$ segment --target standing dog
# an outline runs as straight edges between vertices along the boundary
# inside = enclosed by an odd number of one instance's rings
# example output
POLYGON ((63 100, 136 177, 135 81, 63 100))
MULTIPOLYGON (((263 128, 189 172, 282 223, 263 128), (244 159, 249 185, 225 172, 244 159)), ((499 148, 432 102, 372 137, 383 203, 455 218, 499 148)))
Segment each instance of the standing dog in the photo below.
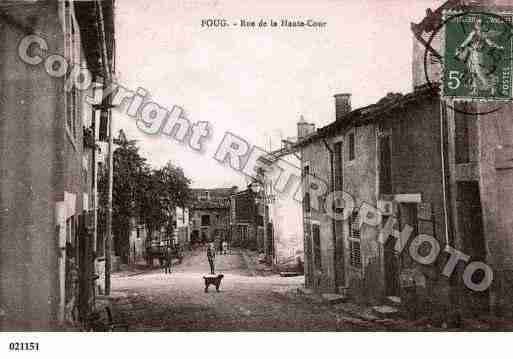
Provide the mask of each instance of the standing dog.
POLYGON ((215 286, 216 287, 216 291, 219 292, 219 288, 222 280, 224 276, 223 274, 220 274, 214 277, 210 276, 208 277, 204 276, 203 278, 205 282, 205 292, 208 292, 208 288, 211 284, 215 286))

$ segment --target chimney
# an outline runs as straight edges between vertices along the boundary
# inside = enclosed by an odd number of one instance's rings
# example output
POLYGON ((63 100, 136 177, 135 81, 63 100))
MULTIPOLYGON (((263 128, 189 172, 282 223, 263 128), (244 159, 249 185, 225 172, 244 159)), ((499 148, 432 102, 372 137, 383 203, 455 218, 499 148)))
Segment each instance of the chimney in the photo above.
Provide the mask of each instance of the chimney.
POLYGON ((336 120, 338 120, 343 116, 349 112, 351 111, 351 94, 347 93, 344 93, 340 94, 336 94, 334 95, 335 99, 335 116, 336 120))
POLYGON ((301 114, 298 124, 297 122, 298 139, 301 139, 314 132, 315 132, 316 128, 315 129, 315 124, 311 123, 307 123, 304 118, 301 114))

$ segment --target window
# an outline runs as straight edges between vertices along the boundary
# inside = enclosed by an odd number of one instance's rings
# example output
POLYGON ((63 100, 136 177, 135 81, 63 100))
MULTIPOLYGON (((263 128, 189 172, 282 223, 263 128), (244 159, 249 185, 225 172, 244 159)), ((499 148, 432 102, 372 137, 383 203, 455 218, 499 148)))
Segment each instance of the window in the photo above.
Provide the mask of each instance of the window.
POLYGON ((201 226, 210 226, 210 216, 208 215, 202 215, 201 218, 201 226))
POLYGON ((204 191, 199 194, 199 200, 209 200, 210 198, 209 193, 208 191, 204 191))
POLYGON ((98 137, 99 141, 108 141, 109 131, 108 125, 109 123, 109 114, 108 110, 102 110, 100 111, 99 112, 99 128, 98 137))
POLYGON ((361 236, 360 223, 360 219, 358 211, 354 210, 348 219, 349 231, 349 245, 350 265, 354 267, 361 267, 361 247, 360 242, 361 236))
POLYGON ((326 203, 326 195, 322 195, 324 196, 318 196, 318 208, 317 210, 322 213, 325 209, 326 203))
POLYGON ((314 261, 315 268, 318 270, 322 270, 322 259, 321 255, 320 234, 320 225, 318 224, 313 224, 312 227, 312 233, 314 261))
POLYGON ((311 211, 310 204, 310 195, 309 193, 305 193, 305 195, 303 199, 303 207, 305 212, 308 213, 311 211))
POLYGON ((334 182, 335 190, 342 190, 343 188, 343 165, 342 148, 343 150, 342 142, 337 142, 334 146, 334 172, 335 170, 334 176, 335 184, 334 182))
POLYGON ((350 133, 348 136, 348 143, 349 161, 354 160, 355 158, 355 135, 354 133, 350 133))
POLYGON ((76 257, 78 248, 77 245, 77 231, 76 220, 75 216, 70 216, 66 221, 66 241, 69 247, 69 248, 73 250, 69 253, 67 253, 67 255, 71 255, 72 257, 76 257))
POLYGON ((303 167, 303 172, 302 174, 303 178, 307 178, 308 175, 309 177, 310 171, 309 165, 307 165, 303 167))
POLYGON ((71 237, 72 239, 71 232, 71 220, 69 217, 66 221, 66 242, 71 244, 71 237))
POLYGON ((141 231, 140 227, 136 227, 136 237, 139 238, 140 238, 140 229, 141 231))
POLYGON ((379 192, 383 194, 391 194, 392 192, 391 164, 391 153, 390 136, 379 137, 379 147, 380 151, 379 156, 380 156, 379 171, 379 192))
POLYGON ((239 237, 242 242, 247 241, 248 239, 248 226, 244 225, 239 225, 238 227, 239 237))
POLYGON ((354 267, 360 268, 361 266, 361 251, 360 242, 358 241, 351 240, 349 241, 350 259, 350 265, 354 267))
POLYGON ((308 213, 311 211, 310 206, 310 195, 307 189, 309 189, 309 185, 308 177, 310 173, 309 166, 304 166, 303 169, 303 183, 305 194, 304 193, 303 203, 303 207, 304 211, 308 213))
POLYGON ((360 219, 359 214, 357 210, 354 210, 349 218, 349 234, 351 238, 359 240, 361 238, 360 223, 360 219))

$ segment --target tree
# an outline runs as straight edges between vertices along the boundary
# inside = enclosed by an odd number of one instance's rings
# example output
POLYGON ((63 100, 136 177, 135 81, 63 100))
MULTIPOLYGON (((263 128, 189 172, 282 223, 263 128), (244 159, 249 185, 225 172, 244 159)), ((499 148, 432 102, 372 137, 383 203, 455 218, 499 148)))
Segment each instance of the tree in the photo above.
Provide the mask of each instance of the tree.
MULTIPOLYGON (((138 215, 139 209, 139 204, 143 195, 141 188, 144 174, 150 170, 146 160, 139 154, 139 150, 136 145, 136 141, 129 141, 124 139, 114 141, 119 147, 114 151, 113 158, 113 190, 112 207, 113 211, 112 216, 113 247, 116 254, 121 256, 124 262, 128 260, 129 246, 129 238, 130 220, 138 215)), ((98 183, 100 204, 105 209, 107 205, 108 185, 108 171, 104 168, 100 174, 98 183)))
POLYGON ((160 230, 163 227, 167 229, 168 233, 171 233, 173 228, 172 218, 176 207, 185 207, 191 199, 191 192, 189 186, 191 182, 184 174, 182 169, 169 162, 163 168, 157 169, 145 174, 146 178, 144 182, 145 186, 144 188, 145 194, 140 213, 146 224, 149 233, 160 230))
MULTIPOLYGON (((165 227, 171 233, 173 224, 172 217, 177 206, 185 207, 191 198, 189 186, 191 181, 186 177, 182 169, 169 162, 163 167, 159 169, 151 169, 146 159, 139 154, 139 149, 136 145, 136 141, 128 141, 123 135, 115 142, 118 146, 113 155, 113 216, 112 225, 114 250, 116 254, 122 257, 123 262, 128 262, 130 220, 139 219, 146 225, 147 233, 151 234, 165 227)), ((99 185, 100 206, 106 209, 108 189, 108 171, 102 170, 99 180, 99 185)))

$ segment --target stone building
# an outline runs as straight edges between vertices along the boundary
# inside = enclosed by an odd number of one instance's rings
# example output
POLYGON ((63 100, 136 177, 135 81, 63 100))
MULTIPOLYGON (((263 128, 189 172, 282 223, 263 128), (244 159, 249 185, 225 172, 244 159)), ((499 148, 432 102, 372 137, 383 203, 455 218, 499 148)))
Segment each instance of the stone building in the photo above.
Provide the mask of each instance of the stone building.
POLYGON ((270 225, 264 226, 264 223, 268 217, 265 212, 267 210, 265 201, 260 195, 260 189, 256 190, 251 186, 257 186, 254 182, 245 190, 237 192, 231 196, 230 216, 231 240, 231 245, 253 250, 257 250, 261 253, 265 253, 269 258, 272 254, 272 229, 270 225), (266 227, 268 232, 264 233, 266 227))
MULTIPOLYGON (((493 269, 493 281, 490 290, 479 295, 466 289, 459 283, 453 301, 475 308, 489 305, 495 311, 508 310, 511 306, 513 262, 513 220, 509 214, 513 208, 513 161, 513 125, 510 120, 513 110, 512 102, 462 102, 449 99, 443 101, 445 146, 447 207, 448 225, 447 242, 475 258, 485 260, 493 269)), ((432 24, 441 23, 441 8, 457 9, 465 4, 467 10, 487 13, 503 12, 512 13, 513 9, 511 2, 506 0, 482 0, 473 2, 463 1, 448 1, 440 8, 433 11, 427 11, 427 16, 418 24, 411 25, 414 34, 413 73, 414 86, 427 84, 424 68, 424 62, 419 60, 424 53, 421 39, 433 34, 432 24)), ((428 63, 429 80, 435 83, 441 80, 441 66, 434 63, 428 63)), ((440 42, 433 41, 432 48, 443 56, 443 50, 440 42)), ((439 36, 443 36, 443 28, 439 36)))
MULTIPOLYGON (((274 268, 278 271, 296 269, 300 270, 304 261, 303 238, 302 203, 291 195, 286 191, 278 191, 275 185, 275 178, 269 173, 267 175, 264 169, 263 176, 263 180, 265 187, 264 192, 265 202, 268 208, 268 219, 269 225, 272 231, 267 239, 271 247, 271 251, 270 255, 274 268)), ((280 149, 267 153, 261 161, 271 167, 274 164, 283 165, 285 162, 288 166, 296 168, 299 173, 300 159, 293 146, 296 139, 283 140, 283 145, 280 149)))
MULTIPOLYGON (((387 216, 399 217, 402 224, 406 223, 418 229, 427 230, 439 240, 443 240, 444 221, 440 145, 440 121, 435 114, 441 109, 437 94, 426 87, 408 95, 390 94, 377 103, 357 110, 351 110, 349 94, 336 95, 336 121, 316 131, 305 134, 304 127, 310 124, 298 123, 298 130, 300 135, 298 145, 301 149, 302 169, 307 190, 310 185, 308 178, 312 176, 326 182, 325 194, 334 191, 344 191, 353 197, 354 205, 346 221, 336 220, 326 214, 326 194, 318 195, 306 190, 304 196, 304 208, 306 279, 307 285, 322 291, 346 291, 355 297, 365 301, 377 301, 386 296, 400 296, 400 275, 412 269, 412 264, 394 252, 395 241, 389 240, 383 246, 378 240, 379 232, 387 222, 387 216), (391 210, 383 213, 384 218, 380 227, 361 225, 360 207, 365 204, 382 209, 389 204, 391 210), (423 208, 429 208, 429 215, 424 214, 423 208), (314 200, 318 201, 318 205, 311 205, 314 200)), ((439 282, 434 280, 426 290, 439 291, 439 282)))
POLYGON ((230 196, 237 191, 237 187, 229 188, 192 189, 193 197, 193 202, 189 210, 191 238, 191 243, 208 242, 216 240, 228 240, 230 231, 230 196))
POLYGON ((1 205, 0 304, 0 327, 4 330, 10 329, 41 330, 53 328, 62 324, 66 319, 75 320, 84 316, 91 304, 95 254, 97 247, 92 211, 95 207, 95 133, 103 110, 97 110, 85 101, 85 96, 95 97, 91 86, 80 90, 71 77, 71 66, 78 66, 95 80, 112 71, 114 39, 113 1, 91 2, 53 1, 40 1, 30 2, 4 1, 0 6, 0 70, 2 81, 2 100, 0 104, 0 135, 1 205), (69 72, 56 75, 56 68, 46 59, 51 54, 64 56, 69 64, 69 72), (22 38, 31 44, 24 49, 22 38), (29 58, 30 64, 23 58, 29 58))
MULTIPOLYGON (((303 197, 306 285, 321 291, 346 293, 363 301, 378 302, 388 296, 406 297, 412 287, 426 308, 442 307, 468 315, 480 314, 492 309, 496 311, 507 310, 511 304, 511 288, 513 223, 510 214, 513 209, 512 189, 513 185, 513 125, 509 120, 513 110, 511 103, 491 103, 461 102, 440 98, 437 84, 440 80, 440 71, 433 65, 428 71, 430 82, 426 81, 423 58, 425 44, 418 38, 427 38, 440 22, 441 10, 427 11, 427 18, 412 27, 415 42, 413 57, 414 91, 405 95, 391 93, 375 104, 352 111, 349 94, 335 95, 336 121, 316 131, 314 125, 301 121, 298 125, 298 139, 304 188, 303 197), (410 240, 422 233, 434 237, 440 248, 440 255, 429 265, 418 264, 406 250, 399 253, 396 239, 381 241, 379 237, 390 217, 396 218, 395 230, 402 231, 407 224, 412 230, 410 240), (462 279, 467 263, 484 261, 492 268, 494 278, 491 287, 483 291, 470 290, 462 279), (355 205, 344 221, 327 216, 326 194, 334 190, 344 191, 352 196, 355 205), (365 204, 378 208, 383 218, 379 226, 367 225, 358 210, 365 204), (442 275, 450 257, 448 246, 466 254, 465 260, 458 260, 454 271, 448 276, 442 275), (498 107, 497 111, 484 115, 489 109, 498 107)), ((337 202, 333 211, 345 211, 343 202, 337 202)), ((449 1, 443 7, 461 6, 458 1, 449 1)), ((484 277, 478 275, 471 280, 478 284, 484 277)), ((440 43, 432 42, 434 49, 440 52, 440 43)))
POLYGON ((187 250, 190 246, 190 221, 189 210, 188 208, 176 207, 173 216, 173 242, 175 246, 181 250, 187 250))

